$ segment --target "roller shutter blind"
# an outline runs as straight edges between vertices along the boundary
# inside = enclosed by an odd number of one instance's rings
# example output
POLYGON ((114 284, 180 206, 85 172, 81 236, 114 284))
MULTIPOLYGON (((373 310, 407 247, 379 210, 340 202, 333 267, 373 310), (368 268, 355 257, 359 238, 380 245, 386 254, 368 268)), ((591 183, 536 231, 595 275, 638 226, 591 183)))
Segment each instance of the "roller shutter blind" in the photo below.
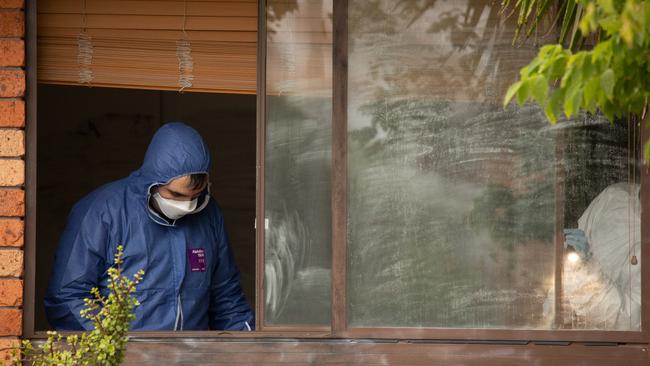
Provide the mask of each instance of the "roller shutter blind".
POLYGON ((257 0, 218 1, 120 0, 40 0, 38 4, 38 78, 40 83, 79 85, 83 79, 79 74, 85 66, 92 74, 90 85, 109 87, 168 90, 179 90, 179 58, 177 54, 177 42, 184 37, 190 42, 192 86, 184 90, 191 91, 254 94, 256 90, 256 50, 257 0), (91 59, 80 62, 79 35, 85 27, 85 34, 90 36, 91 59))

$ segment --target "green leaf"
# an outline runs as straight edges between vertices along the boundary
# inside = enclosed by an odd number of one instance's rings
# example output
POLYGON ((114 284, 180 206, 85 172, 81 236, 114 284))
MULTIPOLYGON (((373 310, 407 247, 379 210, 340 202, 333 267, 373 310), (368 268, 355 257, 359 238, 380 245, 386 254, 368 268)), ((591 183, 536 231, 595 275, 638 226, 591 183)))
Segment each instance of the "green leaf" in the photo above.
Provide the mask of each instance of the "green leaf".
POLYGON ((620 18, 616 16, 609 16, 600 19, 599 24, 602 29, 606 31, 609 35, 617 33, 620 30, 621 24, 620 18))
POLYGON ((614 123, 615 119, 615 112, 612 105, 609 101, 605 100, 600 103, 600 107, 601 111, 610 123, 614 123))
POLYGON ((596 9, 594 3, 589 3, 586 8, 583 16, 579 23, 579 28, 583 35, 588 35, 592 29, 596 28, 596 24, 595 17, 596 9))
POLYGON ((570 83, 573 76, 575 69, 575 65, 571 62, 576 59, 572 57, 568 60, 563 76, 560 80, 560 87, 563 88, 567 88, 570 83))
POLYGON ((522 81, 518 81, 510 86, 507 91, 504 100, 504 107, 507 106, 517 91, 518 91, 522 84, 522 81))
POLYGON ((594 62, 599 61, 604 61, 608 63, 611 57, 612 49, 611 40, 606 40, 608 41, 603 41, 598 43, 594 48, 592 52, 592 58, 594 62))
POLYGON ((545 114, 549 120, 552 125, 553 123, 553 125, 557 123, 557 115, 556 113, 554 104, 550 101, 545 105, 544 110, 545 114))
POLYGON ((581 106, 582 94, 582 90, 578 84, 573 84, 567 91, 566 97, 564 103, 564 112, 567 118, 572 117, 579 110, 581 106))
POLYGON ((589 80, 592 76, 593 74, 597 72, 596 68, 593 62, 592 61, 591 53, 586 53, 582 64, 581 73, 581 78, 584 80, 589 80))
POLYGON ((601 91, 600 84, 600 77, 597 76, 590 79, 586 84, 584 88, 583 99, 584 97, 584 105, 586 110, 592 113, 596 112, 597 102, 597 94, 601 91))
POLYGON ((555 124, 561 109, 561 103, 564 98, 564 92, 561 90, 555 90, 551 95, 546 104, 544 108, 544 111, 551 124, 555 124))
POLYGON ((556 55, 546 74, 549 79, 553 79, 562 78, 566 71, 566 68, 568 59, 567 54, 563 53, 557 56, 556 55))
POLYGON ((597 2, 600 8, 601 7, 604 11, 604 12, 609 14, 617 12, 614 6, 613 0, 598 0, 597 2))
POLYGON ((548 81, 545 77, 541 76, 537 76, 537 77, 531 80, 532 88, 531 92, 532 96, 539 105, 543 106, 545 101, 548 89, 548 81))
POLYGON ((622 20, 622 24, 620 30, 620 35, 623 40, 624 40, 628 47, 632 47, 632 46, 634 39, 634 31, 632 23, 631 25, 631 20, 628 18, 623 18, 622 20))
POLYGON ((614 72, 610 67, 600 76, 600 83, 606 96, 611 101, 613 97, 613 93, 615 82, 615 76, 614 72))
POLYGON ((516 95, 517 99, 517 103, 520 105, 523 105, 530 95, 530 91, 531 87, 530 79, 525 79, 527 80, 522 80, 522 81, 521 85, 517 91, 516 95))

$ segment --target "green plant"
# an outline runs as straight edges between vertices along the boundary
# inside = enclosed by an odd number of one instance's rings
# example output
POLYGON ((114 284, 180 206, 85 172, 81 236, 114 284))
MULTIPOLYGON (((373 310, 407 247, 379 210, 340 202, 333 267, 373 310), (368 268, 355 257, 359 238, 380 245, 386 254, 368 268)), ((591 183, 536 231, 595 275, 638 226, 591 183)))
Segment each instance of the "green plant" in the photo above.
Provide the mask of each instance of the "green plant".
POLYGON ((135 319, 134 308, 140 304, 133 294, 144 275, 144 271, 140 270, 134 275, 132 280, 122 273, 123 253, 123 246, 118 246, 114 259, 115 265, 108 270, 108 296, 102 296, 98 288, 91 289, 92 297, 84 300, 86 306, 81 312, 82 317, 91 320, 94 326, 94 330, 77 335, 70 335, 65 337, 54 331, 48 332, 48 339, 41 345, 35 348, 29 340, 23 340, 21 347, 14 352, 13 363, 17 365, 29 364, 36 366, 54 365, 77 366, 85 365, 92 366, 98 365, 107 366, 119 365, 123 360, 128 340, 128 331, 130 322, 135 319))
MULTIPOLYGON (((599 111, 612 122, 619 118, 634 116, 642 121, 647 121, 648 100, 650 96, 650 3, 644 0, 566 0, 561 2, 559 13, 562 17, 559 43, 543 46, 536 57, 526 66, 520 70, 520 79, 509 88, 505 96, 504 105, 515 98, 520 105, 531 99, 543 107, 546 116, 554 124, 562 113, 569 118, 582 110, 593 113, 599 111), (567 38, 571 40, 568 47, 563 46, 567 38), (592 42, 593 47, 584 45, 592 42)), ((519 14, 518 29, 526 29, 525 34, 530 36, 550 7, 551 0, 518 0, 514 3, 510 0, 505 0, 502 4, 503 8, 511 7, 519 14)), ((645 159, 650 158, 650 143, 645 143, 645 159)))

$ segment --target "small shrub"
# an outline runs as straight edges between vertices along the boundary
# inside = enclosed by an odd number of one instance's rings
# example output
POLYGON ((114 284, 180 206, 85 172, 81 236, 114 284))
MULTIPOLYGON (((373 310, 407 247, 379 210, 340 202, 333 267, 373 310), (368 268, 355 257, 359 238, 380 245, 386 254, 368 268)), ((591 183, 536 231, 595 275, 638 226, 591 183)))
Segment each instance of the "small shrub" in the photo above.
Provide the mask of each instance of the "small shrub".
POLYGON ((95 328, 91 331, 64 337, 56 331, 49 331, 45 343, 35 348, 29 340, 23 340, 21 347, 14 351, 13 362, 16 365, 48 366, 52 365, 73 366, 111 366, 118 365, 123 361, 128 340, 129 323, 135 319, 134 308, 140 304, 133 295, 145 272, 141 269, 130 279, 122 273, 121 266, 123 262, 123 246, 118 246, 115 256, 115 265, 109 269, 108 296, 102 296, 96 287, 91 290, 91 298, 84 299, 86 307, 81 311, 81 316, 92 321, 95 328))

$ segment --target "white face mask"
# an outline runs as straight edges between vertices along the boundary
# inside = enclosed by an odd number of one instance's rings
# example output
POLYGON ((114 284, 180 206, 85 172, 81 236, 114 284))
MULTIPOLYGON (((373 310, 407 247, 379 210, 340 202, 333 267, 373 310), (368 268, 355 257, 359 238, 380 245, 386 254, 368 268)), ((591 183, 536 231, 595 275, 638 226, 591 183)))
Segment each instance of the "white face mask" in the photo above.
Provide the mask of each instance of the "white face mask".
POLYGON ((153 197, 162 213, 169 219, 176 220, 188 214, 197 213, 207 206, 209 195, 207 195, 203 204, 197 208, 198 202, 198 198, 188 201, 181 201, 163 198, 157 191, 153 196, 153 197))

